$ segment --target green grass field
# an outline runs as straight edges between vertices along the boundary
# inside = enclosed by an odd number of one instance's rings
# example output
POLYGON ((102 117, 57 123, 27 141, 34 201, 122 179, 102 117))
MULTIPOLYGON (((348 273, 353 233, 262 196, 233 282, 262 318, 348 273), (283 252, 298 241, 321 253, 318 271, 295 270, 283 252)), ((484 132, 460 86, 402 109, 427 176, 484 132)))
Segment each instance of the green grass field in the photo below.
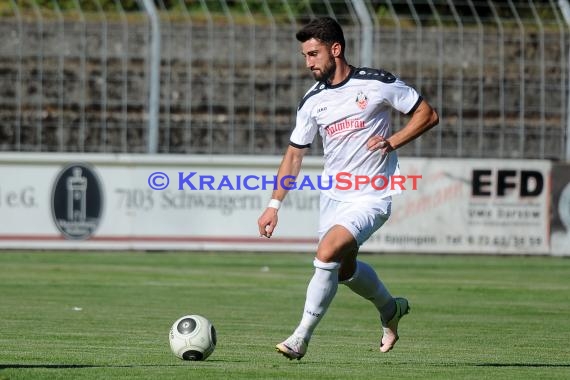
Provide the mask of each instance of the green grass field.
POLYGON ((400 324, 400 340, 392 352, 384 355, 378 351, 380 331, 377 315, 372 305, 341 285, 333 303, 314 336, 306 356, 300 361, 289 361, 274 351, 274 345, 289 335, 300 318, 306 285, 313 271, 311 254, 181 253, 156 253, 0 252, 0 379, 263 379, 492 379, 570 379, 570 259, 542 257, 439 256, 415 255, 361 255, 361 259, 373 265, 395 295, 409 297, 413 311, 400 324), (187 313, 201 313, 213 321, 218 333, 218 346, 210 358, 203 362, 185 362, 171 355, 168 342, 168 331, 174 320, 187 313))

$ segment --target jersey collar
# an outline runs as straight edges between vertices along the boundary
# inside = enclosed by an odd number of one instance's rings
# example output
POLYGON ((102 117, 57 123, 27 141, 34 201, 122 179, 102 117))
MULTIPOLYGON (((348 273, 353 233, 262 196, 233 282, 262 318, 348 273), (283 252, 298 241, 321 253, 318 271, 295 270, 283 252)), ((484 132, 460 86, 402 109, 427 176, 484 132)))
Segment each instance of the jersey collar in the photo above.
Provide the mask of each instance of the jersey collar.
POLYGON ((326 87, 332 89, 341 87, 347 83, 353 75, 355 72, 356 68, 351 65, 350 66, 350 71, 348 76, 342 81, 335 85, 332 85, 328 83, 325 83, 326 87))

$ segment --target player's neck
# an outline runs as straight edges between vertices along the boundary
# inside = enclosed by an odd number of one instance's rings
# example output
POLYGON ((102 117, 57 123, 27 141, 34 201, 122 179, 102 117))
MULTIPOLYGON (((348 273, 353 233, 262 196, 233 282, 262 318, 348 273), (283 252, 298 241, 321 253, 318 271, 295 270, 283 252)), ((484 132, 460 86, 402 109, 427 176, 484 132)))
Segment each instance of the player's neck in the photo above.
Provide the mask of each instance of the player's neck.
POLYGON ((341 83, 347 79, 351 72, 351 68, 346 61, 342 61, 337 63, 336 71, 335 71, 334 75, 330 81, 329 84, 333 86, 338 84, 341 83))

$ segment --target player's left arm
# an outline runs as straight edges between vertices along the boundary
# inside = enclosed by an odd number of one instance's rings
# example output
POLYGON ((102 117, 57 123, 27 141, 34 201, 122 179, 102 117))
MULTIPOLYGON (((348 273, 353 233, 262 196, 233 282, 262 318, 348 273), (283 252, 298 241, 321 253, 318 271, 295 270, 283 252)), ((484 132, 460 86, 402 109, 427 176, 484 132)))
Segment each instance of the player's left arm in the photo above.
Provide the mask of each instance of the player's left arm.
POLYGON ((368 150, 373 151, 380 150, 384 154, 388 153, 405 145, 418 137, 439 123, 439 117, 436 111, 423 98, 420 103, 413 112, 410 119, 404 128, 403 128, 385 140, 382 136, 374 136, 369 139, 367 143, 368 150))

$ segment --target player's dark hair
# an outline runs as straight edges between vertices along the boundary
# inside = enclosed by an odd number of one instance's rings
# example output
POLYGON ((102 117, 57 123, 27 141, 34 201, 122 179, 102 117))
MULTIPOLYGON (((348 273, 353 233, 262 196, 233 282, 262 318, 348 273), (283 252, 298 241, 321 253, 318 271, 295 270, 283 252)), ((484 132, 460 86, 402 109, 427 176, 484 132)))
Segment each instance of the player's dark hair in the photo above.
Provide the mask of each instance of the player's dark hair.
POLYGON ((302 43, 307 41, 312 38, 315 38, 330 47, 333 43, 338 42, 341 46, 341 56, 344 57, 345 49, 345 41, 342 28, 337 21, 330 17, 323 17, 312 20, 296 33, 296 39, 302 43))

